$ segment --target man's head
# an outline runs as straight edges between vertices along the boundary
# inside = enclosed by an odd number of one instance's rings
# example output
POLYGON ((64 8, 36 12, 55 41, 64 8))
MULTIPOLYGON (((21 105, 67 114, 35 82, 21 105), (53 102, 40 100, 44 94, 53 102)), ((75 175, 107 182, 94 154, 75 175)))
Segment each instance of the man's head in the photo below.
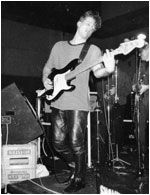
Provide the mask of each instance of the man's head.
POLYGON ((82 15, 77 23, 77 29, 80 35, 81 36, 86 39, 90 37, 92 34, 94 32, 100 28, 102 23, 101 17, 100 17, 98 12, 96 11, 88 11, 86 12, 82 15))
POLYGON ((100 27, 101 29, 102 21, 101 17, 100 17, 98 12, 96 11, 88 11, 86 12, 81 16, 79 21, 83 22, 81 21, 83 21, 88 17, 89 17, 93 18, 95 22, 94 27, 94 31, 98 30, 100 27))

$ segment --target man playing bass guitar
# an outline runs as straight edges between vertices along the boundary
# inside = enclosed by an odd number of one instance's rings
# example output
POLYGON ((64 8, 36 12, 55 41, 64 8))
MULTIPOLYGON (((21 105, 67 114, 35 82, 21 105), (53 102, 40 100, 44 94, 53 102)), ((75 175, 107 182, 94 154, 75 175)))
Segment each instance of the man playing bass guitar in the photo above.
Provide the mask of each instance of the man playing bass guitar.
MULTIPOLYGON (((68 187, 63 190, 68 193, 75 192, 85 187, 85 173, 86 163, 85 159, 86 155, 85 148, 85 133, 87 126, 87 118, 88 112, 90 108, 89 89, 89 74, 92 69, 96 77, 102 77, 108 75, 114 71, 115 64, 114 55, 106 49, 106 53, 103 56, 103 60, 105 68, 101 63, 83 72, 75 78, 71 83, 75 85, 75 89, 71 91, 65 91, 60 97, 56 99, 51 102, 51 106, 52 110, 51 119, 53 131, 53 145, 57 152, 59 152, 71 167, 71 161, 75 164, 73 176, 72 176, 68 187)), ((72 40, 68 41, 60 41, 56 43, 52 49, 48 60, 43 70, 43 84, 45 89, 49 90, 53 88, 52 82, 50 78, 48 77, 51 72, 53 68, 60 69, 64 68, 68 64, 73 60, 79 57, 83 47, 88 39, 95 31, 101 27, 101 18, 97 12, 87 11, 80 17, 77 23, 77 29, 75 34, 72 40)), ((101 50, 96 46, 92 44, 89 48, 85 57, 85 60, 89 63, 91 63, 102 56, 101 50)), ((76 69, 80 68, 81 62, 76 68, 76 69)))

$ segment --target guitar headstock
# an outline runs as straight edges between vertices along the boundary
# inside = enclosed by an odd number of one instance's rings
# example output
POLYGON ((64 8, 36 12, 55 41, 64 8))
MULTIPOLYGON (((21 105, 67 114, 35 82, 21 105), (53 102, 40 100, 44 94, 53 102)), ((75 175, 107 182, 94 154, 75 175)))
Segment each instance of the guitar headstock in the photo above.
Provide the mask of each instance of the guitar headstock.
POLYGON ((121 43, 119 47, 117 48, 115 54, 117 51, 117 54, 122 54, 126 55, 132 51, 133 49, 138 48, 142 48, 144 46, 145 42, 145 40, 143 39, 137 39, 129 41, 128 41, 121 43))

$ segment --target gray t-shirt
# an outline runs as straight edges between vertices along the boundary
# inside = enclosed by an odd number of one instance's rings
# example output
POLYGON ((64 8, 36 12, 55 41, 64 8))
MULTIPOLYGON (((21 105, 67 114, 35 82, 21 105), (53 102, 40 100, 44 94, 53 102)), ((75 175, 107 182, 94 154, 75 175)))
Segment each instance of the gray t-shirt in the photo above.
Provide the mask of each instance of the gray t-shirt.
MULTIPOLYGON (((89 74, 91 70, 92 69, 89 69, 77 75, 76 78, 71 81, 71 85, 75 85, 75 89, 72 91, 64 91, 59 98, 51 102, 51 107, 54 107, 63 110, 82 110, 86 111, 90 110, 89 89, 89 74)), ((61 69, 63 68, 73 60, 78 59, 84 44, 72 45, 67 41, 59 41, 53 47, 48 60, 46 64, 44 65, 47 67, 51 70, 52 68, 61 69)), ((86 60, 87 64, 91 64, 99 58, 100 58, 101 54, 101 50, 96 46, 95 45, 91 45, 89 49, 83 62, 86 60)), ((82 69, 82 63, 77 66, 75 70, 78 71, 81 67, 82 69)), ((84 64, 84 68, 85 66, 85 62, 84 64)))

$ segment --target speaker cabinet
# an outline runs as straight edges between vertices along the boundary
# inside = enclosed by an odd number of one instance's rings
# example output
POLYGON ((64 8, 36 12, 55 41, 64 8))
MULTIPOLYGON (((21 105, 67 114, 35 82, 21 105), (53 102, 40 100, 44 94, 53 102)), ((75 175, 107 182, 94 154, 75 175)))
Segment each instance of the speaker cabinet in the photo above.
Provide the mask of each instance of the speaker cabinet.
POLYGON ((43 132, 41 127, 29 104, 28 103, 27 99, 21 94, 15 83, 12 83, 12 84, 3 89, 2 88, 1 101, 1 113, 2 121, 1 119, 2 129, 2 144, 25 144, 35 139, 40 136, 43 132))

